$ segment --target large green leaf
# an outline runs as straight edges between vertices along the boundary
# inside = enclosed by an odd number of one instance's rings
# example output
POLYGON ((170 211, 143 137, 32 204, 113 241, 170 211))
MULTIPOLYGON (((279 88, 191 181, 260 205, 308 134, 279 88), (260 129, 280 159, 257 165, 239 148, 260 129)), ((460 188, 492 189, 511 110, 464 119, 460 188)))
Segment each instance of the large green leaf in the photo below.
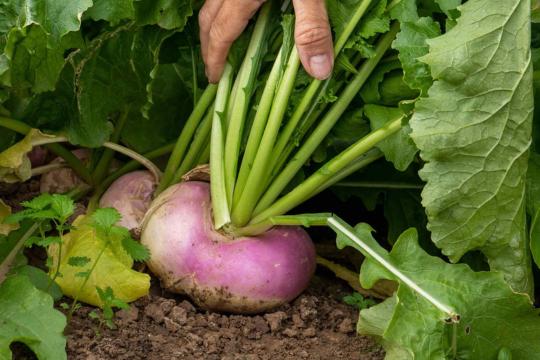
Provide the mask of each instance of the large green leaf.
MULTIPOLYGON (((389 254, 384 257, 425 291, 442 303, 452 308, 460 316, 458 324, 447 323, 445 314, 401 281, 395 296, 369 309, 361 311, 357 330, 363 334, 374 335, 380 338, 387 352, 386 359, 392 360, 421 359, 435 360, 452 358, 465 359, 496 359, 500 351, 510 351, 514 360, 525 360, 537 358, 540 351, 540 343, 537 338, 540 330, 540 318, 526 295, 513 292, 499 272, 474 272, 465 264, 449 264, 437 257, 430 256, 418 245, 416 230, 410 229, 402 234, 389 254)), ((392 276, 386 276, 380 265, 368 259, 362 266, 361 274, 366 274, 361 279, 362 285, 368 288, 381 279, 397 280, 392 276)))
POLYGON ((444 35, 428 41, 431 50, 423 59, 431 68, 435 81, 429 92, 429 97, 418 100, 415 114, 411 120, 412 136, 426 164, 419 174, 427 183, 422 194, 423 204, 426 209, 433 242, 455 263, 468 251, 478 248, 487 256, 491 269, 501 271, 514 290, 532 294, 532 278, 525 220, 525 181, 531 133, 533 98, 531 84, 529 0, 514 0, 495 3, 487 0, 471 0, 459 8, 462 14, 455 27, 444 35))
POLYGON ((175 29, 182 30, 186 24, 188 19, 193 14, 191 0, 141 0, 134 2, 137 22, 142 25, 156 24, 165 29, 175 29))
POLYGON ((99 146, 107 140, 112 128, 109 122, 109 117, 116 118, 122 113, 127 111, 142 112, 148 102, 152 101, 148 90, 152 81, 153 72, 158 65, 158 53, 162 42, 173 33, 153 27, 144 27, 134 30, 127 26, 117 29, 110 33, 105 34, 77 58, 76 67, 77 100, 79 116, 72 119, 69 130, 70 140, 74 143, 92 147, 99 146))
POLYGON ((77 37, 75 31, 79 30, 82 13, 93 4, 91 0, 76 0, 72 1, 52 0, 38 0, 34 1, 22 0, 1 0, 0 5, 0 43, 3 47, 0 57, 0 80, 3 85, 12 86, 18 88, 31 87, 34 92, 40 92, 52 90, 64 64, 64 53, 67 49, 75 47, 73 42, 77 37))
POLYGON ((135 15, 134 0, 93 0, 93 6, 84 14, 95 20, 105 20, 111 22, 109 23, 115 24, 125 19, 133 19, 135 15))
POLYGON ((12 359, 10 344, 14 342, 20 342, 26 344, 36 355, 39 360, 58 360, 67 359, 65 351, 66 342, 63 332, 66 325, 66 320, 63 314, 54 309, 51 296, 35 288, 27 277, 22 275, 8 277, 0 286, 0 359, 5 360, 12 359))

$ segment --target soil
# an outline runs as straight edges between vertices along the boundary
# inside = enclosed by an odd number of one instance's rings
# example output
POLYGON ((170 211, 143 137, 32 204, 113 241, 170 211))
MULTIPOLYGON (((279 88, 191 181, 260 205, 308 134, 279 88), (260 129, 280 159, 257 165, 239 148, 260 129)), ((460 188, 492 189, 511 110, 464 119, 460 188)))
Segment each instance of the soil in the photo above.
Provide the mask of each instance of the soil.
MULTIPOLYGON (((340 359, 380 360, 384 358, 384 351, 373 339, 357 335, 354 329, 359 311, 341 300, 352 291, 347 285, 323 270, 318 270, 308 289, 293 302, 266 314, 249 316, 213 313, 197 308, 185 297, 176 294, 164 293, 155 278, 149 295, 131 304, 130 309, 118 311, 114 320, 116 328, 112 330, 90 315, 96 308, 84 305, 77 310, 66 331, 68 360, 148 359, 146 360, 193 359, 218 360, 313 359, 340 359)), ((16 186, 0 186, 0 197, 16 211, 20 209, 20 202, 30 199, 39 193, 39 184, 36 180, 16 186)), ((13 344, 14 359, 35 359, 34 355, 22 344, 13 344)), ((25 253, 34 265, 44 260, 44 254, 25 253)), ((77 204, 77 213, 84 213, 84 206, 77 204)), ((62 300, 69 303, 69 299, 62 300)))
POLYGON ((154 286, 150 295, 133 303, 129 309, 117 312, 115 321, 117 329, 112 330, 87 315, 95 308, 85 306, 78 310, 68 329, 68 358, 89 360, 108 359, 128 360, 137 359, 159 360, 178 359, 233 360, 300 359, 348 359, 383 360, 384 352, 372 339, 356 335, 355 330, 357 310, 343 303, 342 298, 351 292, 345 285, 323 275, 314 278, 309 289, 292 303, 262 315, 248 316, 214 313, 196 309, 188 299, 178 295, 162 294, 158 286, 154 286))

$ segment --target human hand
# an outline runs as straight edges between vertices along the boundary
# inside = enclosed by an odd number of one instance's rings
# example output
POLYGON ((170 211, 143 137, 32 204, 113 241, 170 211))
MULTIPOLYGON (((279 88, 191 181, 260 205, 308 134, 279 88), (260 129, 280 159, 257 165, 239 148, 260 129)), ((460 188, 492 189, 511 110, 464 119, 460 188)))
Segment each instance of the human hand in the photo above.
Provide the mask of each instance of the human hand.
MULTIPOLYGON (((202 53, 209 82, 214 83, 218 82, 223 71, 228 53, 232 44, 244 30, 250 19, 264 2, 264 0, 206 0, 199 13, 200 37, 202 53)), ((330 76, 333 65, 333 49, 331 32, 324 0, 292 0, 296 16, 295 31, 295 40, 300 59, 306 71, 312 76, 321 80, 330 76)))

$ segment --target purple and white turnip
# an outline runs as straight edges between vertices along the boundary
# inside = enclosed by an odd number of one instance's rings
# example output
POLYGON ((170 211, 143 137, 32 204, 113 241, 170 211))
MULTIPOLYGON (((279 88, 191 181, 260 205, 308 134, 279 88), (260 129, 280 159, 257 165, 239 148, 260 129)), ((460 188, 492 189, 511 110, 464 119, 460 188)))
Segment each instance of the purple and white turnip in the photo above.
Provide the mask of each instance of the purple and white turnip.
POLYGON ((308 235, 300 226, 276 227, 259 236, 243 237, 234 239, 222 232, 213 229, 209 183, 192 181, 173 185, 155 199, 144 220, 141 241, 151 251, 151 260, 147 263, 153 273, 159 277, 163 286, 169 291, 186 293, 201 307, 214 310, 242 313, 255 313, 270 309, 292 300, 306 288, 315 269, 315 248, 308 235))
POLYGON ((102 196, 99 202, 99 207, 114 207, 121 215, 121 219, 118 224, 130 230, 138 228, 150 205, 154 191, 157 185, 155 177, 148 171, 141 170, 132 172, 122 176, 112 183, 108 189, 102 196))

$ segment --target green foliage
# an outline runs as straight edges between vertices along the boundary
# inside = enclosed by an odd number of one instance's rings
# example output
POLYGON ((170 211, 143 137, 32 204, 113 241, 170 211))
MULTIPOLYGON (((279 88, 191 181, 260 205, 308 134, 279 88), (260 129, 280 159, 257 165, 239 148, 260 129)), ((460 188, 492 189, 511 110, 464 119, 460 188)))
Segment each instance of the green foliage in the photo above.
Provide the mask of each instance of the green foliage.
POLYGON ((115 297, 112 288, 108 287, 104 290, 99 287, 95 287, 100 298, 103 303, 102 312, 103 310, 103 316, 101 320, 107 327, 111 329, 115 329, 116 327, 113 321, 114 317, 114 308, 123 309, 128 309, 129 305, 125 302, 115 297))
POLYGON ((106 305, 99 295, 97 288, 105 289, 109 286, 114 292, 116 297, 122 301, 129 302, 147 294, 150 284, 150 276, 131 269, 135 258, 139 260, 148 258, 148 250, 143 246, 132 239, 127 229, 115 225, 120 219, 119 213, 113 208, 98 209, 92 214, 77 218, 74 224, 76 228, 63 237, 62 252, 58 251, 58 245, 53 245, 48 248, 48 254, 52 258, 53 268, 63 275, 54 279, 65 294, 75 299, 71 309, 79 301, 102 307, 106 305))
MULTIPOLYGON (((447 357, 496 359, 500 351, 511 351, 513 359, 532 359, 540 351, 538 343, 535 339, 540 327, 538 311, 533 308, 528 296, 514 292, 505 282, 501 273, 493 272, 474 272, 467 265, 445 263, 442 259, 430 256, 418 245, 416 231, 410 230, 403 233, 388 255, 390 261, 426 291, 454 309, 460 316, 459 322, 453 325, 445 321, 445 315, 406 285, 400 281, 396 295, 380 304, 361 312, 358 328, 359 333, 373 335, 379 338, 387 351, 387 359, 443 359, 447 357)), ((385 276, 379 265, 370 260, 362 265, 361 284, 368 288, 381 278, 396 279, 391 276, 385 276)))
POLYGON ((66 325, 65 316, 53 308, 53 299, 47 294, 35 288, 27 277, 22 275, 8 277, 0 286, 0 333, 0 359, 12 359, 10 344, 15 341, 24 343, 35 353, 38 359, 56 359, 61 360, 67 358, 65 351, 66 341, 63 332, 66 325))
MULTIPOLYGON (((392 162, 397 170, 403 171, 407 169, 414 159, 417 152, 417 148, 410 137, 410 127, 406 123, 399 132, 390 136, 377 144, 377 147, 384 153, 385 157, 388 161, 392 162)), ((379 129, 391 121, 403 116, 403 112, 398 108, 393 108, 376 105, 366 105, 364 109, 366 116, 369 118, 372 130, 379 129)))
POLYGON ((343 297, 343 301, 347 304, 352 306, 360 310, 366 309, 376 304, 376 302, 372 299, 366 298, 362 295, 359 293, 355 292, 350 295, 345 296, 343 297))
POLYGON ((516 291, 532 293, 532 278, 528 250, 524 208, 525 178, 532 120, 533 101, 531 88, 532 74, 529 58, 529 2, 518 0, 509 1, 493 7, 490 1, 478 0, 468 2, 460 8, 462 14, 455 27, 444 35, 428 41, 431 51, 421 59, 430 66, 435 82, 429 92, 429 97, 420 99, 417 103, 415 113, 410 122, 413 140, 420 150, 420 154, 426 164, 419 174, 427 183, 422 195, 434 243, 455 263, 468 251, 478 248, 487 256, 491 269, 501 271, 516 291))

